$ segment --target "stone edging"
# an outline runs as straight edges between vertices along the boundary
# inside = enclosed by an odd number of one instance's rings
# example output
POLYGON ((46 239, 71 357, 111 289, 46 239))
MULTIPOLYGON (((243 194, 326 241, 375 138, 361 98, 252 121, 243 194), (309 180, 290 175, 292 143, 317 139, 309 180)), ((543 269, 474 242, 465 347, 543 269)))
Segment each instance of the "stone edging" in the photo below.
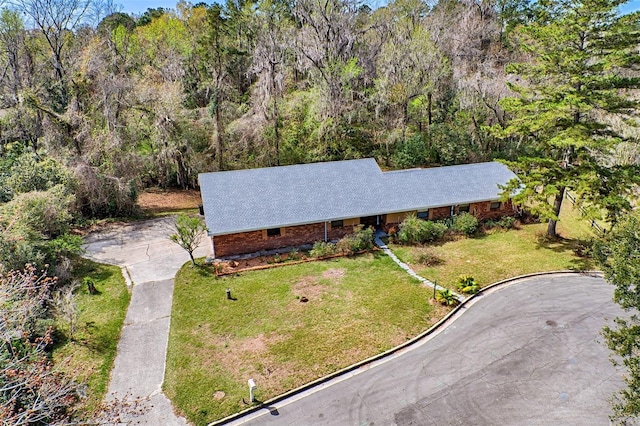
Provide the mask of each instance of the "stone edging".
POLYGON ((397 346, 386 351, 368 358, 364 360, 308 383, 302 386, 263 402, 255 406, 208 424, 208 426, 224 425, 252 413, 259 411, 290 397, 294 396, 343 375, 351 372, 371 363, 382 359, 394 354, 411 346, 437 331, 471 302, 474 301, 485 293, 496 288, 513 283, 520 280, 539 276, 565 274, 578 274, 601 277, 604 275, 601 271, 587 271, 559 270, 526 274, 499 281, 482 288, 478 293, 466 298, 444 317, 425 331, 413 338, 397 346))

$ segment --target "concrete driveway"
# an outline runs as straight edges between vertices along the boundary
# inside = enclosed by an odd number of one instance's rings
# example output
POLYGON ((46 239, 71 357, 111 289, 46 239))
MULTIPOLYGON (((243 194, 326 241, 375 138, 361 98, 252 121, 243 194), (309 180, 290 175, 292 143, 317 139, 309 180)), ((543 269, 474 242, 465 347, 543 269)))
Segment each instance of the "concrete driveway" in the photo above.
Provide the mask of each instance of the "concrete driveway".
MULTIPOLYGON (((118 347, 116 359, 109 386, 108 398, 150 399, 143 407, 142 414, 126 420, 139 424, 158 425, 185 425, 187 421, 175 415, 170 402, 161 391, 164 376, 174 281, 175 274, 189 258, 188 254, 176 244, 170 241, 172 218, 163 218, 115 227, 89 235, 85 240, 85 257, 99 262, 121 266, 133 283, 132 295, 118 347)), ((204 237, 202 243, 195 253, 198 258, 211 253, 210 239, 204 237)))
POLYGON ((623 312, 612 301, 613 288, 600 278, 571 274, 564 274, 526 279, 487 293, 480 297, 437 334, 394 356, 367 366, 237 421, 231 424, 328 425, 542 425, 560 424, 581 425, 609 424, 610 407, 608 401, 613 392, 623 387, 622 372, 609 364, 609 353, 599 333, 604 325, 623 312))

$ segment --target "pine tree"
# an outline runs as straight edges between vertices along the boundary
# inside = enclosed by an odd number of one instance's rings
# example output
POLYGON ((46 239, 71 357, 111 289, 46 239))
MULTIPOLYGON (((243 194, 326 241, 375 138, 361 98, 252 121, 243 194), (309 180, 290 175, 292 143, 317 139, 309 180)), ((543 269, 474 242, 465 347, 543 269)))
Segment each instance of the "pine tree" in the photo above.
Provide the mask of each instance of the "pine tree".
POLYGON ((635 165, 612 163, 609 159, 614 147, 624 141, 620 128, 613 125, 615 116, 628 122, 635 120, 637 103, 628 92, 640 86, 640 80, 635 72, 640 61, 637 48, 640 43, 639 14, 620 16, 617 11, 622 0, 538 0, 534 7, 535 15, 531 22, 520 27, 517 33, 523 54, 530 58, 527 62, 511 64, 506 71, 517 76, 510 86, 517 96, 504 99, 501 105, 510 117, 509 125, 496 131, 501 137, 511 137, 530 146, 528 155, 509 163, 521 181, 512 183, 511 190, 524 184, 524 188, 515 199, 517 203, 526 204, 549 223, 547 235, 556 237, 556 224, 566 189, 575 192, 581 202, 596 211, 607 210, 607 220, 614 223, 622 212, 630 210, 629 194, 638 177, 635 165))
POLYGON ((624 421, 640 416, 640 319, 637 313, 640 306, 640 217, 637 213, 628 216, 604 239, 596 242, 594 246, 594 256, 601 266, 608 281, 615 286, 614 299, 621 307, 631 313, 625 318, 616 318, 614 327, 605 327, 603 334, 607 341, 609 348, 617 354, 626 368, 625 380, 627 387, 619 392, 613 400, 614 420, 624 421))

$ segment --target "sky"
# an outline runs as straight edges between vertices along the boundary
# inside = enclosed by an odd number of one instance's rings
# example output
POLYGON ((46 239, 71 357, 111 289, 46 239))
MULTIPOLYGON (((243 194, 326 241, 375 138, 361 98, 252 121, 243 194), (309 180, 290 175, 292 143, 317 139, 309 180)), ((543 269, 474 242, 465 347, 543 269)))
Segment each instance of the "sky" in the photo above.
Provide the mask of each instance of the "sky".
MULTIPOLYGON (((167 8, 174 8, 179 0, 114 0, 114 4, 119 4, 123 6, 122 12, 132 14, 141 14, 145 12, 148 8, 156 8, 160 7, 167 8)), ((200 0, 196 1, 191 1, 191 3, 196 3, 200 0)))
MULTIPOLYGON (((115 0, 114 3, 119 4, 123 6, 123 12, 133 14, 142 14, 149 8, 156 8, 160 7, 167 8, 175 8, 178 0, 115 0)), ((640 10, 640 0, 631 0, 620 8, 624 14, 632 11, 640 10)), ((196 3, 201 0, 192 1, 190 3, 196 3)), ((208 1, 205 0, 206 3, 212 3, 212 0, 208 1)))

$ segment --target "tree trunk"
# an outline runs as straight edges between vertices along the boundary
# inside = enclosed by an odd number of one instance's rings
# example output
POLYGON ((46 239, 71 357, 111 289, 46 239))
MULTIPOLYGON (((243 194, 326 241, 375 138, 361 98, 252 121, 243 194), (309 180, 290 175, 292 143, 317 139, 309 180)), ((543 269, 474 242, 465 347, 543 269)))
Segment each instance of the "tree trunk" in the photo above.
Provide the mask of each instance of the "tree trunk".
POLYGON ((275 69, 275 65, 273 62, 271 65, 271 92, 273 99, 273 110, 274 132, 275 143, 276 157, 276 165, 280 167, 280 157, 279 146, 280 142, 279 125, 279 113, 278 108, 275 77, 276 73, 275 69))
POLYGON ((223 168, 224 164, 223 159, 223 134, 221 113, 220 108, 218 103, 219 101, 218 99, 215 109, 216 134, 216 154, 218 158, 218 167, 219 171, 225 170, 223 168))
POLYGON ((428 125, 430 129, 432 125, 432 93, 428 93, 427 97, 428 101, 428 125))
MULTIPOLYGON (((558 193, 555 197, 554 202, 554 213, 558 218, 559 216, 563 200, 564 199, 565 187, 560 187, 558 193)), ((556 226, 558 221, 550 218, 548 225, 547 232, 547 236, 553 238, 557 237, 556 226)))

